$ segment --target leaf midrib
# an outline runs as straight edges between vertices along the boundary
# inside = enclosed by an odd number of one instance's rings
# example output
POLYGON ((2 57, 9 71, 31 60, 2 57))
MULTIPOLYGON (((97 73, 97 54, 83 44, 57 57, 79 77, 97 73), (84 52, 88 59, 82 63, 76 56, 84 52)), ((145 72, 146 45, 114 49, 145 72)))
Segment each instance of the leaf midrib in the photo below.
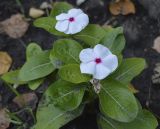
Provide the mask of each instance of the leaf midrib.
POLYGON ((71 92, 66 93, 63 95, 55 99, 57 99, 58 100, 64 97, 66 97, 66 96, 71 94, 75 92, 73 91, 77 91, 74 89, 70 91, 71 92))
POLYGON ((57 119, 65 114, 67 112, 64 112, 60 114, 55 117, 49 121, 46 125, 47 126, 42 129, 46 129, 50 123, 51 123, 57 119))
POLYGON ((52 64, 51 62, 46 62, 48 63, 41 64, 32 68, 32 69, 27 72, 32 72, 37 69, 38 69, 47 65, 52 64))
POLYGON ((127 111, 129 110, 125 110, 127 109, 121 105, 109 92, 102 86, 102 88, 106 93, 107 94, 116 102, 123 111, 127 113, 128 117, 132 118, 133 117, 129 115, 131 114, 127 111))
POLYGON ((117 129, 111 122, 101 115, 100 117, 105 121, 112 127, 115 129, 117 129))

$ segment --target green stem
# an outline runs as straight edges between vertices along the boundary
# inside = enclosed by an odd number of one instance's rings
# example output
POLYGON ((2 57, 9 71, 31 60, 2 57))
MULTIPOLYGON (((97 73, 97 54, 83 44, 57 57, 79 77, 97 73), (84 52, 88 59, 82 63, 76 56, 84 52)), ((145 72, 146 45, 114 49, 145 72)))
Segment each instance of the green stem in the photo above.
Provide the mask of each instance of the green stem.
POLYGON ((8 120, 12 123, 18 125, 22 125, 22 122, 14 120, 8 120))
POLYGON ((12 91, 12 92, 16 94, 16 96, 20 96, 20 93, 9 84, 7 84, 8 86, 12 91))
POLYGON ((21 2, 21 0, 16 0, 17 5, 20 7, 20 10, 23 15, 25 15, 25 12, 21 2))

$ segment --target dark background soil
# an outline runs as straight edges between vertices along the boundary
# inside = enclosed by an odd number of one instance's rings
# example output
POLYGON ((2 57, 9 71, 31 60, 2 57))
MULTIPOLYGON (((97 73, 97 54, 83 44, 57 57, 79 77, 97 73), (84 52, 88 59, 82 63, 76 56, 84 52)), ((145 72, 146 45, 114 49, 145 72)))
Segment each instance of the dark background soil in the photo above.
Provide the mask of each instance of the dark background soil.
MULTIPOLYGON (((111 0, 105 0, 103 3, 98 0, 89 0, 80 6, 86 11, 90 18, 90 22, 93 23, 103 24, 107 22, 111 25, 116 26, 123 26, 125 34, 126 40, 126 46, 124 52, 124 57, 141 57, 145 58, 148 64, 148 68, 138 77, 133 80, 133 84, 140 92, 136 96, 140 101, 143 107, 148 108, 152 112, 159 118, 160 114, 160 85, 158 84, 156 85, 152 83, 151 78, 156 63, 160 61, 160 56, 157 52, 152 49, 154 39, 160 35, 160 27, 159 18, 160 10, 159 12, 160 2, 157 0, 134 0, 136 7, 136 14, 134 15, 123 16, 121 15, 114 17, 109 13, 108 8, 108 4, 111 0)), ((56 38, 43 30, 33 27, 32 22, 26 34, 20 39, 13 39, 4 34, 0 34, 0 51, 6 51, 10 54, 13 59, 12 69, 16 69, 20 67, 24 63, 25 59, 25 49, 28 43, 32 41, 36 42, 42 46, 42 48, 47 49, 52 47, 52 43, 56 38)), ((66 125, 63 129, 98 129, 96 122, 96 117, 95 112, 91 113, 85 110, 82 116, 73 121, 66 125)), ((0 22, 12 15, 20 12, 20 8, 14 0, 0 0, 0 22)), ((0 106, 6 107, 12 111, 17 111, 18 109, 16 105, 12 101, 13 97, 15 97, 14 93, 2 82, 0 82, 0 94, 2 97, 0 104, 0 106)), ((38 7, 44 0, 23 0, 22 4, 24 8, 26 16, 28 16, 28 11, 30 7, 38 7)), ((33 120, 29 113, 25 112, 20 114, 21 119, 25 122, 30 124, 26 128, 29 129, 29 126, 33 124, 33 120)), ((24 86, 18 88, 19 93, 23 93, 30 92, 28 88, 24 86)), ((75 0, 67 0, 71 3, 75 5, 75 0)), ((15 129, 18 127, 11 125, 10 129, 15 129)), ((39 90, 35 92, 39 95, 39 90)))

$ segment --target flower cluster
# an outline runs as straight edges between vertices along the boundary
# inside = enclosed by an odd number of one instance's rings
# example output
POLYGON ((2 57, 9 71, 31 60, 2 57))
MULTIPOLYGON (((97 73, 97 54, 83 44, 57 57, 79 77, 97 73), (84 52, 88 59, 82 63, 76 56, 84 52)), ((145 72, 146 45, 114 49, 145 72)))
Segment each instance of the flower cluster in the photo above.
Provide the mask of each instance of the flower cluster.
MULTIPOLYGON (((105 78, 106 77, 115 70, 118 66, 118 61, 117 56, 112 54, 110 50, 106 47, 100 44, 97 44, 93 49, 91 48, 83 49, 80 53, 79 57, 82 63, 81 62, 80 67, 81 73, 94 75, 93 76, 93 78, 100 80, 105 78)), ((57 31, 63 32, 66 34, 74 34, 79 32, 87 26, 89 22, 89 19, 87 15, 80 9, 71 9, 67 12, 69 13, 63 13, 57 16, 56 17, 57 22, 55 27, 57 31)))

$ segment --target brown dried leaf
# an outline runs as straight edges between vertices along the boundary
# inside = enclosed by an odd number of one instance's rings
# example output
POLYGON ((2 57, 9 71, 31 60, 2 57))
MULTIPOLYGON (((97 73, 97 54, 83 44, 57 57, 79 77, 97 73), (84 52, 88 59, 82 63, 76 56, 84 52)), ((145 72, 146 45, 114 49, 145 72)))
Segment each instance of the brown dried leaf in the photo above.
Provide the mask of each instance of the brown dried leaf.
POLYGON ((33 18, 37 18, 40 17, 46 13, 43 11, 44 10, 34 8, 30 8, 29 12, 29 16, 33 18))
POLYGON ((135 14, 135 6, 132 1, 128 0, 119 0, 113 3, 110 3, 109 8, 110 12, 114 15, 116 15, 123 14, 121 15, 135 14))
POLYGON ((11 18, 5 20, 0 23, 1 25, 1 30, 2 28, 4 32, 11 37, 17 39, 15 38, 19 38, 23 36, 27 30, 29 25, 25 19, 24 19, 23 15, 19 14, 14 14, 16 15, 12 15, 11 18))
POLYGON ((15 103, 21 108, 26 107, 24 106, 28 106, 31 107, 33 109, 37 108, 36 107, 37 101, 38 103, 38 98, 36 94, 34 93, 25 93, 21 95, 14 98, 13 101, 15 103))
POLYGON ((158 52, 159 54, 160 52, 160 36, 159 36, 154 40, 154 44, 152 48, 158 52))
POLYGON ((7 129, 8 128, 10 124, 9 117, 6 111, 6 109, 0 109, 0 129, 7 129))
POLYGON ((9 69, 12 63, 12 59, 8 53, 6 52, 0 52, 0 75, 4 74, 4 73, 8 72, 9 69))

